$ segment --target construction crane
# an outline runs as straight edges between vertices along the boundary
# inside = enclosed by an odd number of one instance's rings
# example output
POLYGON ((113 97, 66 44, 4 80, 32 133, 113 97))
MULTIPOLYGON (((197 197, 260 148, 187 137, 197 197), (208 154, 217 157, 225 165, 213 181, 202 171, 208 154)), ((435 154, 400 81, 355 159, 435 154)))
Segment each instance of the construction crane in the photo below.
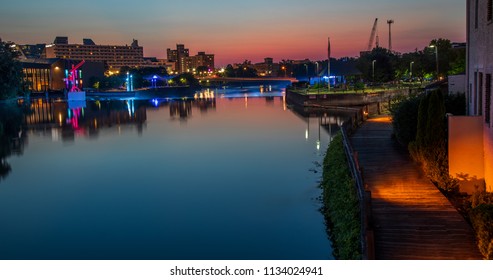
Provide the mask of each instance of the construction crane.
POLYGON ((376 47, 380 46, 379 45, 379 40, 377 32, 378 20, 378 18, 376 18, 374 22, 370 37, 369 42, 367 49, 368 53, 369 52, 372 50, 375 39, 376 37, 376 47))

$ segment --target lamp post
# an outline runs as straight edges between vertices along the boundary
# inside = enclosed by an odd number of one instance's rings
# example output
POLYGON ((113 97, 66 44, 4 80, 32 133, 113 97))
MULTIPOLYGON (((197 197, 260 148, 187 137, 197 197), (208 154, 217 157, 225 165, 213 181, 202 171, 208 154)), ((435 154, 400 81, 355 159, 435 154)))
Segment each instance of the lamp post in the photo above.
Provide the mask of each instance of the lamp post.
POLYGON ((152 87, 155 88, 158 86, 156 85, 157 83, 157 77, 155 74, 152 79, 152 87))
POLYGON ((132 91, 130 89, 130 76, 129 72, 126 73, 127 77, 126 79, 127 87, 127 92, 128 92, 132 91))
POLYGON ((413 60, 410 64, 410 79, 412 82, 413 70, 413 66, 414 62, 413 60))
POLYGON ((316 70, 317 82, 317 93, 321 92, 320 91, 320 82, 319 69, 318 62, 315 62, 316 66, 316 70))
POLYGON ((307 77, 309 83, 310 81, 310 80, 308 72, 308 65, 306 64, 304 64, 306 71, 306 75, 307 77))
POLYGON ((375 80, 375 66, 376 60, 373 60, 372 63, 372 81, 374 84, 375 80))
POLYGON ((438 52, 438 45, 430 45, 430 48, 434 48, 435 49, 436 61, 436 68, 437 76, 437 80, 439 80, 439 67, 438 52))

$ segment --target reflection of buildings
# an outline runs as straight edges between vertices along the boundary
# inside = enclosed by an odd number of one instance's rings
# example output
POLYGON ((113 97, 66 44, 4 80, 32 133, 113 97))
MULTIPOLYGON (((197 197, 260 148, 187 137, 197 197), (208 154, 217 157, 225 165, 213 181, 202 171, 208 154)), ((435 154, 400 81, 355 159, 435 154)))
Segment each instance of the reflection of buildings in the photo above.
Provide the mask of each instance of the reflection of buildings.
POLYGON ((30 105, 30 112, 25 115, 25 122, 30 130, 51 134, 53 140, 57 140, 61 139, 65 141, 74 139, 76 135, 92 137, 96 137, 101 129, 121 125, 135 125, 140 133, 147 118, 145 103, 144 101, 130 100, 118 100, 90 102, 84 107, 76 107, 72 108, 67 102, 48 101, 44 99, 36 99, 30 105))
POLYGON ((345 122, 355 115, 356 110, 350 108, 346 109, 332 109, 314 108, 295 106, 291 106, 293 113, 305 122, 306 122, 305 139, 308 140, 314 136, 318 137, 316 143, 316 149, 320 151, 321 135, 321 128, 325 129, 328 133, 330 138, 329 143, 334 135, 345 122))
POLYGON ((215 98, 205 98, 207 99, 185 100, 177 100, 169 102, 170 117, 173 119, 178 118, 184 120, 192 116, 192 107, 198 108, 201 112, 205 113, 211 109, 216 109, 216 102, 215 98))
POLYGON ((23 122, 23 117, 22 112, 23 108, 22 103, 18 104, 13 104, 5 103, 0 105, 0 180, 8 176, 11 171, 11 167, 7 160, 7 158, 14 154, 18 155, 22 154, 24 149, 27 144, 27 139, 23 122))

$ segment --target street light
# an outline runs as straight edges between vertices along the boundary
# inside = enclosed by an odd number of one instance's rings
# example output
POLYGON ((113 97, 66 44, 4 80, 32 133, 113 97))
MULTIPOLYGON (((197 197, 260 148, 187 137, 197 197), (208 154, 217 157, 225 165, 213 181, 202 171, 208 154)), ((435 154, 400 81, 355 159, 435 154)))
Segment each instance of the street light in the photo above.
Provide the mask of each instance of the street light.
POLYGON ((309 65, 305 64, 304 65, 306 69, 306 75, 308 79, 309 82, 310 80, 308 73, 308 66, 309 65))
POLYGON ((413 60, 410 64, 410 80, 412 81, 413 70, 413 66, 414 62, 413 60))
POLYGON ((436 61, 436 68, 437 76, 437 80, 439 80, 439 68, 438 53, 438 46, 436 45, 430 45, 430 48, 434 48, 435 49, 436 61))
POLYGON ((374 83, 375 81, 375 66, 376 60, 373 60, 372 63, 372 79, 374 83))
POLYGON ((130 89, 130 73, 128 72, 126 73, 127 77, 126 80, 127 92, 128 92, 132 91, 130 89))
POLYGON ((320 63, 316 62, 315 61, 316 66, 316 70, 317 82, 317 91, 319 94, 320 90, 320 83, 319 68, 318 64, 320 63))

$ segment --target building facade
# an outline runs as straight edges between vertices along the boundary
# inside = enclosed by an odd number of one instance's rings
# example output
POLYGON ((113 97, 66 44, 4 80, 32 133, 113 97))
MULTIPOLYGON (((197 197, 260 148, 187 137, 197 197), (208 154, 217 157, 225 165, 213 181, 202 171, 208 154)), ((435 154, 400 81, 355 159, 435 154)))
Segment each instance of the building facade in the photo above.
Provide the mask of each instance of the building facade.
POLYGON ((194 56, 190 56, 189 48, 188 50, 183 44, 177 44, 177 50, 167 49, 167 57, 168 61, 175 64, 175 72, 181 73, 194 72, 194 69, 198 69, 200 67, 206 67, 209 71, 214 71, 215 63, 215 58, 214 54, 207 54, 204 52, 198 52, 198 54, 194 56))
MULTIPOLYGON (((48 92, 62 92, 68 89, 67 79, 69 71, 78 61, 67 60, 55 58, 50 59, 21 59, 20 61, 22 68, 25 85, 25 90, 35 93, 48 92)), ((104 65, 100 62, 94 62, 88 61, 80 68, 79 77, 81 77, 77 81, 79 88, 93 87, 90 84, 92 78, 102 78, 104 75, 104 65)))
POLYGON ((266 77, 277 76, 278 74, 279 69, 279 65, 278 63, 274 63, 273 58, 267 57, 268 58, 264 58, 264 62, 260 63, 255 63, 254 68, 259 76, 266 77))
POLYGON ((493 191, 493 143, 492 100, 493 50, 493 13, 492 0, 467 0, 467 53, 466 84, 467 92, 466 97, 468 117, 454 117, 449 119, 449 163, 450 175, 464 181, 475 182, 476 187, 483 183, 489 193, 493 191))
POLYGON ((175 68, 174 70, 179 73, 187 72, 186 71, 186 61, 189 56, 189 49, 185 48, 184 44, 177 44, 177 48, 174 50, 168 48, 167 51, 167 57, 168 61, 175 63, 175 68))
POLYGON ((126 66, 131 67, 141 67, 144 61, 143 47, 139 46, 137 40, 134 40, 130 46, 106 45, 97 45, 90 39, 84 39, 82 44, 68 44, 68 37, 57 37, 52 45, 46 45, 44 52, 44 58, 58 58, 70 60, 83 60, 104 63, 109 70, 118 70, 122 67, 126 66))

